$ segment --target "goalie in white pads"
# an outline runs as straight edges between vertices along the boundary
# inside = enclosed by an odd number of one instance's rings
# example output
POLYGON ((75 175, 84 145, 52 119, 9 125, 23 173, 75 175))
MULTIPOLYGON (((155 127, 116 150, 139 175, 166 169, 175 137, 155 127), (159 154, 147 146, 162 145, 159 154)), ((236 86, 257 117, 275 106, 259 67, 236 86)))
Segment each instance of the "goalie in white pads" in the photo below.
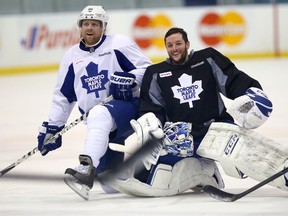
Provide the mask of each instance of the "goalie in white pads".
MULTIPOLYGON (((125 147, 121 151, 132 153, 136 144, 141 146, 141 140, 148 139, 150 135, 156 133, 160 138, 163 124, 163 147, 155 150, 160 153, 155 158, 155 152, 144 160, 145 167, 149 169, 152 164, 148 177, 143 179, 138 176, 123 181, 119 180, 111 182, 112 186, 122 192, 139 196, 166 196, 175 195, 184 191, 208 184, 223 188, 224 184, 219 171, 215 162, 219 157, 201 154, 196 151, 208 131, 212 122, 225 122, 234 127, 234 118, 241 126, 252 129, 258 127, 266 121, 272 111, 272 103, 264 93, 259 82, 240 70, 226 57, 212 48, 188 52, 190 45, 186 32, 180 28, 171 28, 165 35, 164 41, 169 58, 165 61, 148 67, 144 75, 140 95, 140 117, 136 122, 132 120, 131 124, 135 131, 133 144, 133 136, 125 142, 125 147), (229 111, 232 115, 227 112, 224 102, 220 94, 234 101, 229 111)), ((118 148, 114 145, 110 145, 114 149, 118 148)), ((219 149, 223 143, 218 143, 219 149)), ((216 141, 213 146, 217 149, 216 141)))
POLYGON ((146 169, 150 171, 150 174, 144 183, 132 176, 126 180, 116 180, 109 182, 112 187, 121 192, 137 196, 146 196, 150 197, 161 196, 171 196, 185 191, 188 189, 194 189, 207 184, 215 186, 224 187, 224 185, 219 171, 214 161, 203 158, 194 158, 194 144, 193 137, 190 135, 192 123, 180 122, 174 123, 166 122, 163 131, 159 121, 154 114, 150 112, 141 117, 136 121, 131 119, 131 124, 135 131, 135 134, 131 135, 125 142, 125 146, 112 143, 108 144, 110 148, 116 151, 124 151, 127 159, 135 150, 143 145, 152 136, 159 139, 163 138, 163 142, 162 145, 156 147, 147 157, 143 159, 143 163, 146 169))

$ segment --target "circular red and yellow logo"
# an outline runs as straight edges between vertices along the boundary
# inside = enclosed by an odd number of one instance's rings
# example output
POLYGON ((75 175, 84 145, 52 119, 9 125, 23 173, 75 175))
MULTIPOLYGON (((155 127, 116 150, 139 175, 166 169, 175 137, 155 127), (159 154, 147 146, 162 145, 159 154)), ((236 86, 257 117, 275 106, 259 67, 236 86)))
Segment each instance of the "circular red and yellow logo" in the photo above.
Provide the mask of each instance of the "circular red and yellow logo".
POLYGON ((145 15, 141 15, 137 17, 132 27, 132 36, 134 40, 138 45, 140 48, 145 49, 149 48, 152 46, 154 46, 161 49, 165 48, 164 40, 164 36, 165 34, 172 25, 172 23, 169 17, 164 14, 158 14, 152 17, 145 15))
POLYGON ((200 19, 200 24, 199 28, 200 32, 200 37, 205 44, 212 46, 216 45, 222 42, 228 45, 236 45, 240 43, 244 39, 246 32, 246 27, 244 18, 238 13, 233 11, 230 11, 222 15, 212 12, 205 14, 201 20, 200 19))

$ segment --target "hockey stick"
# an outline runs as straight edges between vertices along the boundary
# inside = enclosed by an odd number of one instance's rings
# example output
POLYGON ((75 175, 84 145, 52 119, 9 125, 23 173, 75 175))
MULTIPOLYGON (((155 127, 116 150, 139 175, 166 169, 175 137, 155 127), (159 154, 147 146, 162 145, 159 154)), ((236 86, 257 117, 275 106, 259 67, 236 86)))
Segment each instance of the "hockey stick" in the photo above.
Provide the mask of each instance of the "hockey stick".
MULTIPOLYGON (((136 167, 138 161, 143 159, 152 152, 155 147, 162 144, 162 139, 158 139, 153 136, 140 148, 124 161, 119 163, 114 160, 113 167, 112 169, 109 169, 97 175, 95 180, 100 182, 100 184, 109 185, 113 188, 111 182, 116 179, 126 179, 130 177, 126 176, 127 173, 125 171, 133 170, 134 174, 140 172, 144 167, 140 169, 136 167)), ((69 174, 64 176, 64 181, 67 185, 69 187, 78 195, 85 200, 89 200, 90 189, 93 187, 93 183, 90 187, 85 182, 85 180, 81 180, 73 175, 69 174)))
MULTIPOLYGON (((133 165, 144 158, 146 156, 150 154, 154 151, 154 149, 161 145, 161 140, 152 137, 152 139, 148 141, 148 142, 135 152, 124 162, 115 166, 114 168, 97 176, 94 181, 105 181, 109 180, 114 179, 123 171, 128 169, 133 165)), ((4 179, 15 180, 19 180, 38 181, 36 182, 43 181, 61 181, 63 180, 63 176, 56 176, 44 174, 26 173, 15 173, 13 174, 6 175, 2 178, 4 179)), ((135 170, 136 173, 142 170, 135 170)))
MULTIPOLYGON (((128 158, 122 163, 116 165, 110 170, 102 174, 98 175, 97 179, 100 181, 107 181, 112 180, 116 178, 125 170, 129 169, 139 161, 144 159, 147 156, 151 154, 151 152, 155 151, 156 148, 159 148, 159 146, 162 146, 162 139, 158 139, 151 135, 152 138, 147 141, 142 147, 138 149, 128 158)), ((136 169, 134 173, 137 173, 141 171, 136 169)))
MULTIPOLYGON (((58 138, 58 137, 63 135, 64 134, 72 128, 82 121, 89 115, 89 111, 88 111, 72 122, 68 125, 64 127, 61 131, 57 132, 54 136, 50 137, 46 142, 47 143, 52 142, 58 138)), ((37 147, 34 148, 34 149, 30 151, 15 162, 10 165, 4 169, 0 171, 0 177, 1 177, 8 172, 14 168, 25 160, 26 160, 39 151, 37 147)), ((113 99, 112 95, 111 95, 97 105, 103 105, 112 100, 113 99)))
POLYGON ((248 189, 243 192, 238 194, 234 194, 227 192, 221 190, 213 186, 209 185, 207 185, 203 187, 203 191, 208 194, 212 197, 221 201, 229 202, 233 202, 239 199, 256 190, 274 180, 287 172, 288 172, 288 167, 281 171, 271 176, 265 180, 248 189))

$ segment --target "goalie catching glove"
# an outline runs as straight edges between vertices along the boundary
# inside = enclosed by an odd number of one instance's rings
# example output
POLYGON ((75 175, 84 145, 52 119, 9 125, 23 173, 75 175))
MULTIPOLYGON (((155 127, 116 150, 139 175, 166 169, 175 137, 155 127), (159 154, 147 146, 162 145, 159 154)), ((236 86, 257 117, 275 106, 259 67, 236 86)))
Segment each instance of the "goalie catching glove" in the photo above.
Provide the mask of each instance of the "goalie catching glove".
POLYGON ((49 125, 48 122, 44 122, 43 121, 42 126, 39 127, 38 142, 38 149, 41 153, 43 157, 44 156, 49 153, 48 152, 56 149, 61 147, 62 143, 62 136, 60 136, 56 139, 51 141, 51 142, 46 143, 49 139, 57 133, 61 131, 64 127, 65 126, 57 127, 59 126, 49 125))
POLYGON ((228 113, 233 117, 236 122, 237 123, 241 126, 248 129, 253 129, 258 127, 262 125, 267 120, 271 113, 273 109, 272 103, 264 92, 260 89, 254 87, 250 87, 245 93, 245 95, 239 97, 234 100, 231 105, 227 110, 228 113))
POLYGON ((133 88, 136 86, 135 79, 136 78, 134 74, 123 72, 115 72, 115 73, 111 75, 110 80, 111 83, 110 88, 110 94, 114 96, 112 97, 117 100, 130 100, 133 98, 133 94, 132 89, 133 88))

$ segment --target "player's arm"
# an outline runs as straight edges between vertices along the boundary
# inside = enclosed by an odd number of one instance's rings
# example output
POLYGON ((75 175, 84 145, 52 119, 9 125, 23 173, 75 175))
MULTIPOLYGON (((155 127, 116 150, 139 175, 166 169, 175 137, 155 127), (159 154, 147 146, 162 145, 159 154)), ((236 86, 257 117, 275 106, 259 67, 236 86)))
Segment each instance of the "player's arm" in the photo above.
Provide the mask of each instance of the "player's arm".
POLYGON ((251 129, 256 128, 263 124, 267 120, 271 113, 273 108, 272 103, 263 90, 259 82, 245 73, 241 71, 226 57, 214 49, 210 48, 209 50, 212 58, 210 62, 215 79, 221 92, 228 98, 233 100, 232 104, 227 111, 240 126, 251 129))
POLYGON ((234 99, 245 94, 246 90, 251 87, 255 87, 261 89, 262 88, 259 82, 242 71, 238 69, 232 61, 228 58, 216 50, 212 48, 207 48, 206 53, 209 64, 210 63, 212 70, 214 76, 220 91, 226 97, 230 99, 234 99))
POLYGON ((160 88, 157 82, 157 75, 156 70, 152 67, 148 67, 144 75, 140 93, 140 116, 144 115, 146 113, 151 112, 155 114, 162 124, 163 126, 166 121, 165 105, 163 101, 164 101, 161 95, 160 88))
POLYGON ((74 83, 74 72, 72 64, 68 67, 66 66, 65 61, 60 64, 60 68, 58 74, 57 82, 54 91, 50 112, 48 121, 43 121, 42 125, 39 128, 39 133, 37 138, 38 140, 38 149, 44 157, 50 151, 60 148, 62 144, 62 138, 60 135, 57 139, 47 143, 47 140, 58 132, 62 130, 75 104, 76 98, 73 85, 74 83))
POLYGON ((118 63, 121 68, 123 72, 128 73, 135 78, 134 83, 134 87, 133 85, 132 92, 134 97, 139 97, 139 93, 142 82, 143 76, 147 67, 151 65, 151 61, 145 56, 139 48, 134 41, 127 37, 122 35, 117 35, 115 42, 115 47, 116 47, 114 51, 118 61, 118 63))

